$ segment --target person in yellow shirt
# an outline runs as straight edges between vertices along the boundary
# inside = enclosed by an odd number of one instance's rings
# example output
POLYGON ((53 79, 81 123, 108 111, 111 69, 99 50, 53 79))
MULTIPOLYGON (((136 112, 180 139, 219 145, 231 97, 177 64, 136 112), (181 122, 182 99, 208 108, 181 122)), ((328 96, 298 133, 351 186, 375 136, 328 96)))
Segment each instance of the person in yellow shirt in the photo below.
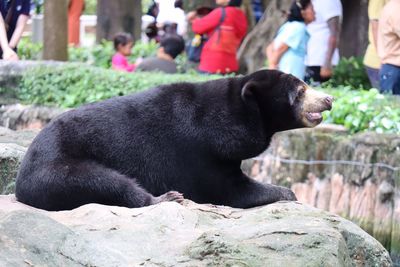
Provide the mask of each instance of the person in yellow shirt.
POLYGON ((369 78, 371 84, 373 88, 379 89, 379 71, 381 63, 379 57, 377 53, 377 41, 379 20, 381 12, 384 6, 389 0, 369 0, 368 8, 369 26, 369 31, 368 35, 369 43, 364 58, 364 65, 369 78))

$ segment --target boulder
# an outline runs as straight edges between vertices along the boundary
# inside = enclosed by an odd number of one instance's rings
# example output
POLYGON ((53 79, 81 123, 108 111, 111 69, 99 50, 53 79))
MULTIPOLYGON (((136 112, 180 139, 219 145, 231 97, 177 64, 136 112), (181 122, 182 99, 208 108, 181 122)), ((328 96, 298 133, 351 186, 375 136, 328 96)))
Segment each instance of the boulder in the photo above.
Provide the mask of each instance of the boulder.
POLYGON ((244 169, 249 175, 262 182, 267 182, 291 187, 300 201, 342 216, 356 223, 380 241, 391 252, 392 258, 400 267, 400 134, 381 134, 368 132, 351 135, 344 129, 329 125, 323 125, 312 129, 301 129, 279 133, 275 135, 268 150, 257 158, 249 160, 244 164, 244 169))
POLYGON ((20 163, 28 147, 36 135, 38 131, 14 131, 0 126, 0 194, 4 194, 13 193, 15 190, 15 180, 20 163))
POLYGON ((46 125, 54 118, 62 113, 66 111, 66 109, 51 107, 39 106, 31 105, 11 104, 13 105, 5 105, 0 108, 0 125, 14 130, 33 129, 40 130, 46 125))
POLYGON ((8 144, 0 143, 0 194, 4 194, 11 193, 15 191, 15 180, 20 163, 26 151, 26 148, 15 144, 8 144))
POLYGON ((134 209, 94 204, 86 205, 70 211, 49 212, 32 208, 16 201, 14 195, 0 196, 0 266, 239 266, 392 266, 390 256, 380 243, 353 223, 333 214, 296 202, 281 202, 256 208, 245 210, 219 206, 201 205, 188 201, 182 205, 170 202, 161 203, 157 205, 134 209))

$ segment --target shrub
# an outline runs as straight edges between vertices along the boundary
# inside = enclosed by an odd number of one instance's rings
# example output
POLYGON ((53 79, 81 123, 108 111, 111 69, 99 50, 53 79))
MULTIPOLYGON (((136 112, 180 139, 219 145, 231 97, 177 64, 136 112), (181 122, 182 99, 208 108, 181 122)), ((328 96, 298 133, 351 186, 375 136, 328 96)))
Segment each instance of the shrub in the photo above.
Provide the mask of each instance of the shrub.
POLYGON ((386 95, 382 95, 375 88, 368 91, 363 91, 351 90, 351 87, 341 87, 333 89, 323 89, 335 97, 335 99, 332 110, 324 113, 325 122, 343 125, 352 133, 364 131, 375 131, 379 133, 400 133, 400 98, 396 96, 386 95))
MULTIPOLYGON (((114 50, 113 43, 109 41, 104 41, 91 47, 77 47, 71 46, 68 48, 69 60, 71 62, 79 62, 98 67, 107 68, 111 68, 111 58, 115 52, 114 50)), ((23 38, 18 48, 18 53, 20 58, 26 60, 40 60, 43 48, 43 44, 32 43, 28 38, 23 38)), ((135 62, 137 58, 142 57, 144 58, 156 55, 158 45, 154 42, 147 43, 137 42, 132 50, 132 54, 129 58, 129 62, 135 62)))
POLYGON ((324 85, 327 86, 335 87, 342 86, 349 86, 355 89, 370 89, 371 85, 363 65, 362 58, 358 57, 351 57, 349 58, 341 58, 338 65, 334 68, 334 72, 332 78, 324 85))
POLYGON ((85 3, 83 13, 87 15, 95 15, 96 13, 97 4, 97 0, 85 0, 85 3))
POLYGON ((172 75, 168 74, 139 72, 133 73, 126 73, 78 64, 68 64, 67 66, 47 68, 49 67, 33 69, 27 72, 22 79, 18 93, 18 98, 24 102, 34 104, 49 105, 65 107, 75 107, 85 103, 93 102, 109 98, 115 96, 122 95, 147 89, 158 85, 182 81, 203 81, 220 77, 216 75, 210 76, 199 75, 195 73, 189 74, 178 74, 172 75))
POLYGON ((31 42, 28 38, 22 38, 18 46, 18 55, 20 59, 25 60, 40 60, 42 56, 43 46, 41 43, 35 43, 31 42))

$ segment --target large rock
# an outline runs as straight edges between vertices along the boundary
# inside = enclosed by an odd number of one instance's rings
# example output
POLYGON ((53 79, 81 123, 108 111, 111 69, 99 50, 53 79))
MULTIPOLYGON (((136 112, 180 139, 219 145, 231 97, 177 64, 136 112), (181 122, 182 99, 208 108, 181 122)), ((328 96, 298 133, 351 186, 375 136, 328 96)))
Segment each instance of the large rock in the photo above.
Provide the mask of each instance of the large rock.
POLYGON ((37 131, 14 131, 0 126, 0 194, 4 194, 13 193, 15 190, 15 180, 20 163, 28 147, 37 133, 37 131))
POLYGON ((295 202, 281 202, 266 206, 245 210, 196 204, 188 201, 183 205, 169 202, 137 209, 90 204, 71 211, 51 212, 35 209, 15 201, 14 195, 0 196, 0 266, 171 266, 376 266, 383 267, 392 265, 389 255, 382 245, 353 223, 335 215, 295 202))
POLYGON ((20 163, 26 151, 26 148, 20 146, 15 144, 4 144, 0 143, 0 194, 4 194, 11 193, 15 191, 15 180, 20 163))
POLYGON ((354 135, 350 135, 343 129, 327 125, 313 129, 303 129, 279 133, 275 135, 270 147, 266 152, 255 159, 246 162, 246 171, 258 180, 291 187, 300 201, 345 217, 356 223, 380 241, 386 248, 390 249, 393 258, 400 267, 400 135, 392 134, 362 133, 354 135))
POLYGON ((64 109, 52 107, 29 105, 14 104, 12 105, 5 105, 0 108, 0 125, 14 130, 33 129, 40 130, 46 125, 53 119, 68 109, 64 109))

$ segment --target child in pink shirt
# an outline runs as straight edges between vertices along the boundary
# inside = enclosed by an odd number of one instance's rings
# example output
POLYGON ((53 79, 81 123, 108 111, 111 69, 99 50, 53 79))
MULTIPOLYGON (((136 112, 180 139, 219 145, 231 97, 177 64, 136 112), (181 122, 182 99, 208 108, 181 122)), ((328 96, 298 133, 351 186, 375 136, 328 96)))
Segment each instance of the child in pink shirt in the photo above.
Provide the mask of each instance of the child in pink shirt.
POLYGON ((127 33, 120 33, 114 36, 114 47, 116 51, 112 58, 112 68, 115 70, 125 71, 128 72, 132 72, 135 70, 136 66, 135 64, 131 64, 129 63, 127 57, 132 54, 131 53, 132 48, 134 43, 131 35, 127 33))

